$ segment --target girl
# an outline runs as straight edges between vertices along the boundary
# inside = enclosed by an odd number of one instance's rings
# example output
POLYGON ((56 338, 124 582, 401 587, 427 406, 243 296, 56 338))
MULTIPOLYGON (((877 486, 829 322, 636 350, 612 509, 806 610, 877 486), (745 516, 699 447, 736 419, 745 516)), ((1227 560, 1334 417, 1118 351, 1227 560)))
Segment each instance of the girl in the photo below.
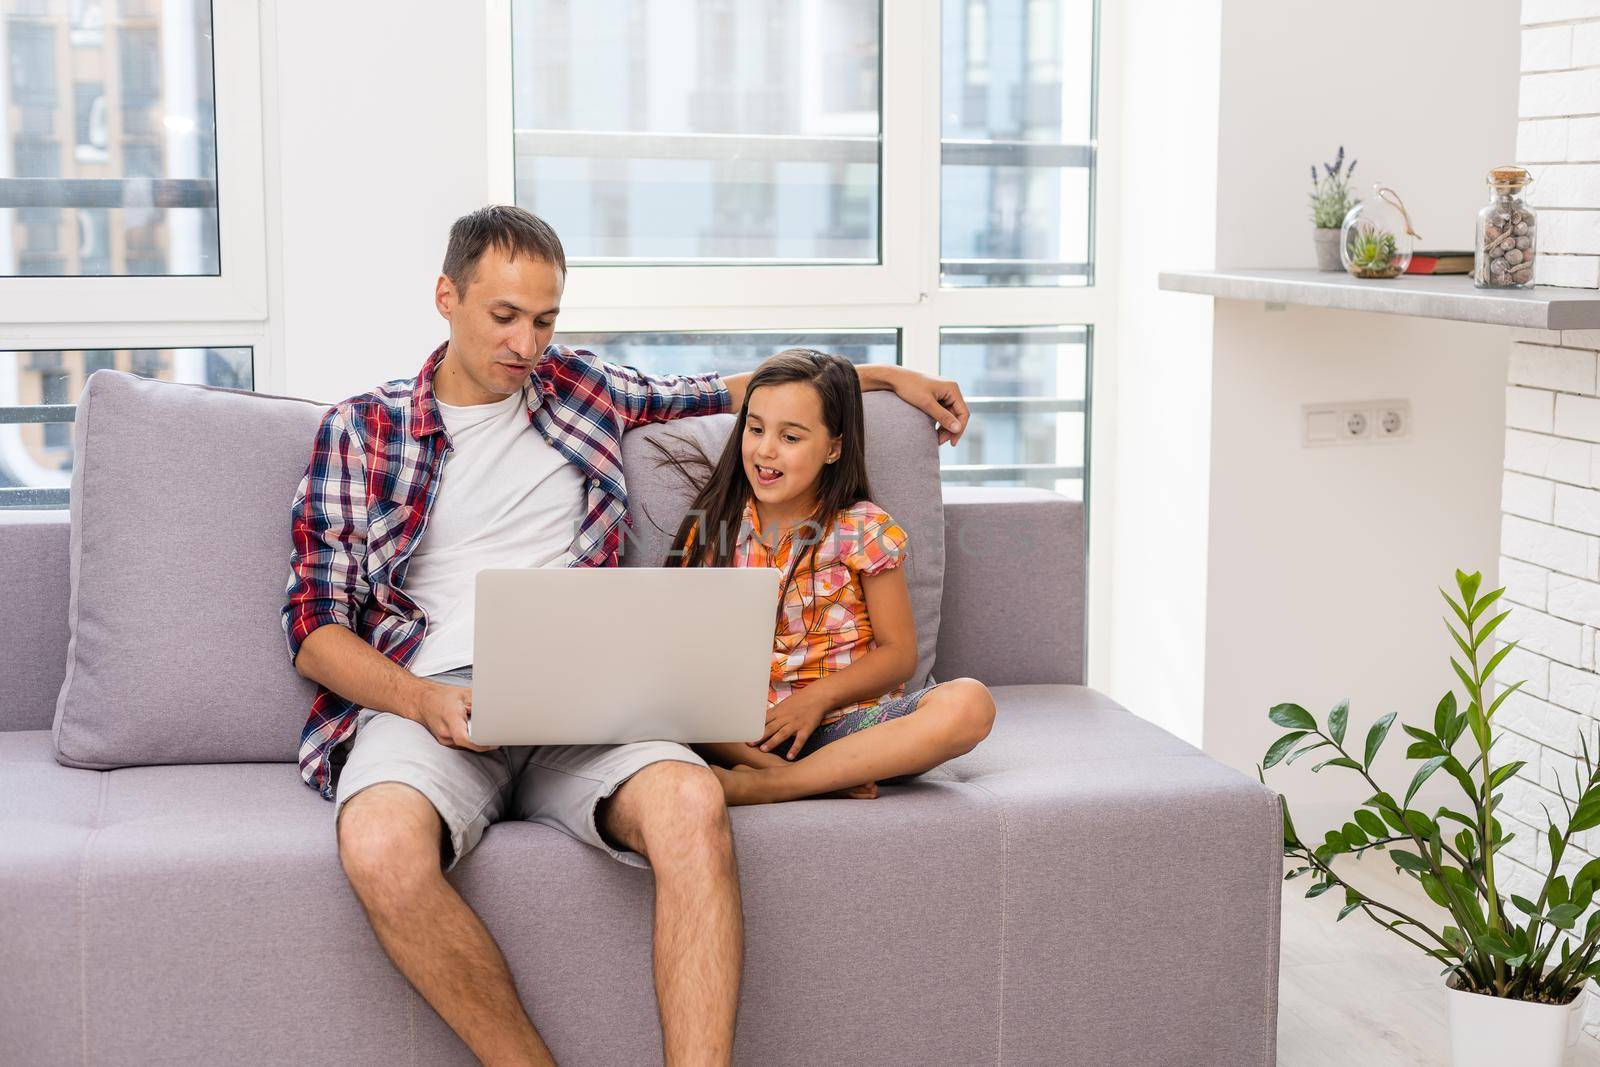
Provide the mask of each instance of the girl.
POLYGON ((844 358, 806 349, 789 349, 768 359, 753 375, 727 446, 676 534, 670 558, 685 566, 772 566, 783 573, 774 644, 765 731, 760 741, 696 746, 714 763, 729 805, 770 802, 828 793, 872 798, 879 780, 913 776, 972 749, 991 729, 995 706, 985 686, 964 678, 908 693, 903 689, 917 662, 915 628, 904 574, 906 535, 890 516, 871 502, 866 472, 862 405, 857 370, 844 358))

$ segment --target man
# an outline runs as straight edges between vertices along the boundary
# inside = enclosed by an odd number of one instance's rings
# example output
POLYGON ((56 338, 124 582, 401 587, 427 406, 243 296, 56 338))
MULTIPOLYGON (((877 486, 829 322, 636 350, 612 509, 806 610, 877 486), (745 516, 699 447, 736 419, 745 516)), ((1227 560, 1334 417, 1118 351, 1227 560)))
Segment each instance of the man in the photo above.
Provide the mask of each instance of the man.
MULTIPOLYGON (((738 408, 749 376, 653 377, 550 344, 567 274, 563 250, 551 227, 520 208, 486 207, 455 222, 434 300, 450 331, 415 379, 395 381, 336 405, 324 417, 294 507, 292 571, 283 620, 295 667, 320 686, 301 740, 301 774, 334 808, 340 861, 383 947, 399 970, 484 1063, 553 1063, 522 1007, 504 958, 478 918, 444 877, 493 822, 507 817, 542 821, 655 875, 655 984, 667 1063, 727 1063, 731 1057, 742 950, 742 916, 730 828, 720 785, 701 759, 685 746, 663 742, 618 745, 485 748, 469 741, 474 574, 485 567, 615 566, 623 538, 626 497, 620 460, 622 430, 645 423, 738 408)), ((956 384, 888 366, 861 368, 863 389, 890 388, 938 420, 941 440, 959 439, 968 414, 956 384)))

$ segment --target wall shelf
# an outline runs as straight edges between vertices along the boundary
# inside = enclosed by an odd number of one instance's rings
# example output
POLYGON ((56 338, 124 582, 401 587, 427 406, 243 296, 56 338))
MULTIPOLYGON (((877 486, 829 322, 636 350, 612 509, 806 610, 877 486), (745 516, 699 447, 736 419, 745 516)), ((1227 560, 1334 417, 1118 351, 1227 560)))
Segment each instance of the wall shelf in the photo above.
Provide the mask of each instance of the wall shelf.
POLYGON ((1530 290, 1491 290, 1475 288, 1469 275, 1404 275, 1394 280, 1363 280, 1341 272, 1326 272, 1310 269, 1161 271, 1158 286, 1164 290, 1205 294, 1220 298, 1323 307, 1559 331, 1600 328, 1600 290, 1537 286, 1530 290))

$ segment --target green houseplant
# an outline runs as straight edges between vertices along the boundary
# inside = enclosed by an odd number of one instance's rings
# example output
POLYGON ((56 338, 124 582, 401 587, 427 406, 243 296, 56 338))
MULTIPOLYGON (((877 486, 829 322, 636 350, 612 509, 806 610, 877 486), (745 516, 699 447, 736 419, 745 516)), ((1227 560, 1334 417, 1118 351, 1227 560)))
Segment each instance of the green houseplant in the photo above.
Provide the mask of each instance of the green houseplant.
POLYGON ((1336 271, 1343 269, 1339 253, 1338 234, 1345 216, 1359 201, 1350 194, 1350 181, 1357 162, 1352 160, 1347 169, 1344 165, 1344 148, 1340 145, 1334 162, 1322 164, 1322 172, 1319 176, 1317 164, 1311 164, 1312 190, 1308 197, 1314 228, 1314 243, 1319 269, 1336 271))
MULTIPOLYGON (((1258 772, 1317 753, 1314 773, 1333 768, 1359 777, 1370 795, 1343 825, 1316 842, 1301 840, 1283 800, 1284 855, 1299 862, 1286 873, 1286 881, 1309 877, 1308 898, 1335 891, 1345 894, 1338 920, 1359 911, 1442 964, 1454 994, 1470 998, 1466 1021, 1482 1021, 1492 1000, 1537 1008, 1561 1042, 1575 1039, 1581 1015, 1581 991, 1600 971, 1600 909, 1591 909, 1600 888, 1600 859, 1590 860, 1569 876, 1561 871, 1574 835, 1600 825, 1600 767, 1584 738, 1571 781, 1557 783, 1564 816, 1559 821, 1547 811, 1549 864, 1536 898, 1502 892, 1495 857, 1512 839, 1496 816, 1503 785, 1526 765, 1522 760, 1494 763, 1495 716, 1521 680, 1492 695, 1493 674, 1517 643, 1506 643, 1489 655, 1488 641, 1511 611, 1493 611, 1504 589, 1478 595, 1482 575, 1455 572, 1459 598, 1443 593, 1451 612, 1444 619, 1462 656, 1450 661, 1464 694, 1460 700, 1453 689, 1440 698, 1429 726, 1400 723, 1411 740, 1406 757, 1420 763, 1401 795, 1382 787, 1371 770, 1397 716, 1392 712, 1372 722, 1358 748, 1349 736, 1349 702, 1337 704, 1321 723, 1300 704, 1282 703, 1269 710, 1270 720, 1285 730, 1266 751, 1258 772), (1350 882, 1340 860, 1382 854, 1449 915, 1450 923, 1437 925, 1380 901, 1350 882), (1423 784, 1441 771, 1459 784, 1462 802, 1425 811, 1412 806, 1423 784)), ((1452 1006, 1452 1038, 1458 1065, 1485 1051, 1492 1037, 1462 1035, 1452 1006)), ((1510 1036, 1521 1063, 1534 1064, 1524 1015, 1510 1036)))
POLYGON ((1350 262, 1350 273, 1362 278, 1390 278, 1398 276, 1400 269, 1396 262, 1398 255, 1397 241, 1393 234, 1367 221, 1360 221, 1349 230, 1346 247, 1350 262))

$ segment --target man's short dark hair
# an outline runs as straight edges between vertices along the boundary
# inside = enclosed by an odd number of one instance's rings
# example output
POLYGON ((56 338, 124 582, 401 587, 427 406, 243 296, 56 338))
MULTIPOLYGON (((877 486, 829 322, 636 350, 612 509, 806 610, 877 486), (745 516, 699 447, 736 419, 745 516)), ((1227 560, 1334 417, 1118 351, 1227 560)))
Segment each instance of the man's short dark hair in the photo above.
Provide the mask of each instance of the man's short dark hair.
POLYGON ((488 248, 495 247, 512 259, 525 256, 554 265, 565 275, 566 265, 564 250, 556 233, 546 222, 524 209, 507 205, 490 205, 457 219, 451 228, 442 273, 452 281, 459 295, 464 296, 474 276, 477 263, 488 248))

